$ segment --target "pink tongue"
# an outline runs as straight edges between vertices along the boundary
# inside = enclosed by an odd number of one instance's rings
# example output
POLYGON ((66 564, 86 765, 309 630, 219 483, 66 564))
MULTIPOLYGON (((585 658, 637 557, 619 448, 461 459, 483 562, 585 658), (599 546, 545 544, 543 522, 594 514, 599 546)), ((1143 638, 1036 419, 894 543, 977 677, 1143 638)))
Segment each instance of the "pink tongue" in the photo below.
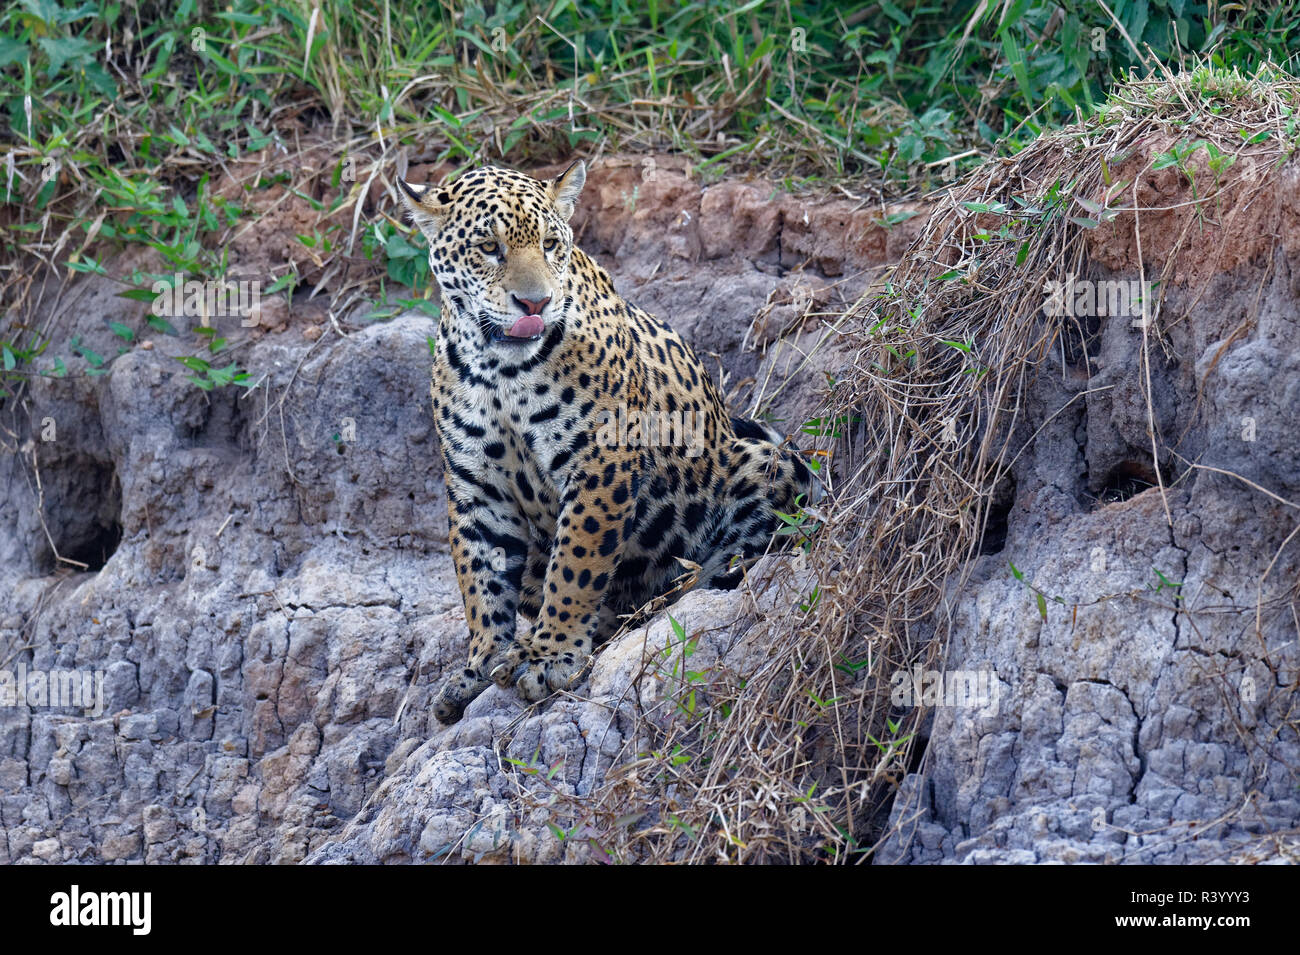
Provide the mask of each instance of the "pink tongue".
POLYGON ((540 315, 526 315, 517 320, 515 324, 508 330, 507 334, 512 337, 529 338, 539 335, 543 331, 544 323, 540 315))

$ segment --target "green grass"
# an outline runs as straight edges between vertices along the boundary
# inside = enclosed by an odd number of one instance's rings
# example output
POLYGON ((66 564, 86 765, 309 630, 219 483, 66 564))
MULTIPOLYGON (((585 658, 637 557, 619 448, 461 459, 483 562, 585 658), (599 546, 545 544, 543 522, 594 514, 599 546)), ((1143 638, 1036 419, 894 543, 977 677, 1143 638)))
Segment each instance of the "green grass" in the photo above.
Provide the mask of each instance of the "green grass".
MULTIPOLYGON (((0 13, 0 149, 6 158, 0 174, 0 377, 0 386, 21 381, 36 361, 82 374, 95 367, 82 355, 43 355, 51 330, 27 324, 32 284, 40 267, 102 273, 115 251, 133 243, 153 250, 161 271, 107 276, 136 293, 175 276, 213 280, 226 274, 228 240, 254 217, 249 208, 261 192, 281 184, 312 204, 319 227, 298 237, 305 260, 327 267, 350 253, 376 263, 365 279, 378 318, 418 301, 428 281, 421 238, 409 234, 386 201, 353 217, 371 178, 391 186, 398 154, 462 168, 492 160, 522 167, 611 150, 670 150, 686 155, 706 178, 739 168, 765 172, 792 188, 850 180, 856 192, 897 198, 942 185, 990 155, 1013 153, 1046 130, 1096 109, 1118 75, 1153 65, 1203 64, 1211 70, 1290 60, 1300 49, 1298 3, 1213 6, 1181 0, 1114 0, 1110 3, 1030 0, 838 4, 759 0, 731 4, 617 0, 501 4, 256 2, 128 4, 101 0, 18 0, 0 13), (237 201, 213 193, 222 175, 259 156, 269 165, 237 201), (325 170, 285 168, 284 157, 299 157, 304 139, 326 151, 325 170)), ((289 295, 303 284, 297 262, 268 277, 267 288, 289 295)))

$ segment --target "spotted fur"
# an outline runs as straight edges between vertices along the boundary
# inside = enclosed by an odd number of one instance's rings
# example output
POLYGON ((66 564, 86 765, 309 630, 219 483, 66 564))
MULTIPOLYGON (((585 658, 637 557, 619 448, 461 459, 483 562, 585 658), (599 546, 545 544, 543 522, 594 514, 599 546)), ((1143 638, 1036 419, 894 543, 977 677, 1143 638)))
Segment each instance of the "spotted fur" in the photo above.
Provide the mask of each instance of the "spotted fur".
POLYGON ((816 482, 796 451, 780 447, 781 437, 755 421, 729 417, 699 358, 676 331, 619 297, 608 274, 575 246, 569 222, 586 177, 580 160, 553 181, 539 181, 512 170, 477 168, 446 187, 401 185, 411 216, 429 238, 431 269, 441 291, 442 306, 432 383, 433 410, 445 465, 451 548, 470 631, 469 664, 446 682, 435 707, 438 720, 452 723, 492 679, 534 701, 572 684, 594 648, 616 631, 623 617, 673 589, 686 560, 699 565, 695 586, 730 587, 740 579, 732 557, 761 553, 780 524, 772 510, 792 513, 816 482), (517 614, 533 623, 517 629, 517 614), (658 429, 632 427, 657 421, 658 429))

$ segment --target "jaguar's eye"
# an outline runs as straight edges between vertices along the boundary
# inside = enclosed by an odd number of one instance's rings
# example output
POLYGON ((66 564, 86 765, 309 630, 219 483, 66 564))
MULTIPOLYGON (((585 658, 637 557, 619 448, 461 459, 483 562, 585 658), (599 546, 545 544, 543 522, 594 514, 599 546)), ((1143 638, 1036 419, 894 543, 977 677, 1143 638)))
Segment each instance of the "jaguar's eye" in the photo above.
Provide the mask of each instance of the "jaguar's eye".
POLYGON ((479 247, 480 251, 487 255, 492 256, 499 254, 500 250, 500 244, 494 241, 491 241, 480 244, 479 247))
POLYGON ((559 243, 557 239, 552 237, 545 240, 543 244, 544 251, 551 252, 558 248, 559 243))

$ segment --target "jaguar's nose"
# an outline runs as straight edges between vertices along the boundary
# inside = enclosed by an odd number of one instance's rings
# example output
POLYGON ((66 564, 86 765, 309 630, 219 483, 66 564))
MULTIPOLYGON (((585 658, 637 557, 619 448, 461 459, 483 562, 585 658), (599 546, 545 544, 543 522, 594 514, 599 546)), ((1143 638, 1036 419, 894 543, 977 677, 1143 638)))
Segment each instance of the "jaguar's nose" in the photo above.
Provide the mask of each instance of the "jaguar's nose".
POLYGON ((525 315, 540 315, 542 311, 552 298, 549 296, 539 300, 530 300, 514 295, 513 298, 517 305, 524 310, 525 315))

